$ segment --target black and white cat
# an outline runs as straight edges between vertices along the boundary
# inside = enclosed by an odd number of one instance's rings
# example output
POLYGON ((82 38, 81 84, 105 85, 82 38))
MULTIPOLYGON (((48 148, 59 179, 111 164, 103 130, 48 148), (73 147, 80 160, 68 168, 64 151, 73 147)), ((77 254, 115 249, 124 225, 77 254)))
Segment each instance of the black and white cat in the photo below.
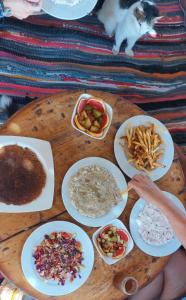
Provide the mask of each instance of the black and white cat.
POLYGON ((125 53, 130 56, 134 55, 132 49, 138 39, 147 33, 154 37, 156 36, 156 32, 153 28, 154 24, 162 17, 159 17, 159 10, 153 2, 146 0, 105 0, 102 7, 98 12, 98 18, 104 25, 106 32, 110 37, 115 35, 115 43, 113 47, 113 53, 118 54, 120 50, 121 43, 125 40, 127 40, 127 46, 125 50, 125 53))

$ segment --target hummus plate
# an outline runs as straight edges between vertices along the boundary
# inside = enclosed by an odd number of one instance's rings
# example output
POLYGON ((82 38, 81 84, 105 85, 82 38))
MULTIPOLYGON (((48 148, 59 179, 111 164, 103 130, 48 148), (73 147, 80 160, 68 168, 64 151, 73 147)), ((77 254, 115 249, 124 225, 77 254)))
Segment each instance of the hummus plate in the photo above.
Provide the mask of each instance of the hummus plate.
POLYGON ((64 178, 62 185, 62 197, 65 207, 71 216, 80 223, 88 226, 95 227, 103 226, 105 224, 120 216, 124 209, 126 205, 128 196, 127 192, 122 194, 127 188, 127 184, 123 174, 121 172, 113 163, 105 159, 98 157, 88 157, 77 162, 68 170, 64 178), (110 210, 105 214, 101 216, 97 217, 89 217, 82 214, 74 207, 71 201, 71 197, 70 186, 71 178, 77 173, 79 169, 92 165, 96 165, 105 169, 114 177, 116 183, 119 190, 121 194, 121 199, 117 205, 112 206, 110 210))

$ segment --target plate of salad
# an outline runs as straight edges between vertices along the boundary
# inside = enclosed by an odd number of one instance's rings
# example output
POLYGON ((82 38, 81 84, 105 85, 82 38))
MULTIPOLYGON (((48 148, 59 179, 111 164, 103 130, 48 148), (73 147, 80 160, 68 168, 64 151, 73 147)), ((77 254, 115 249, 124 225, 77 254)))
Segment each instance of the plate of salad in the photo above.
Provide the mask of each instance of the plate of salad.
POLYGON ((35 230, 27 239, 23 247, 21 259, 22 270, 26 279, 33 288, 42 293, 51 296, 58 296, 65 295, 72 292, 81 287, 88 278, 92 270, 94 262, 94 252, 92 243, 85 231, 78 226, 72 223, 63 221, 55 221, 43 225, 35 230))

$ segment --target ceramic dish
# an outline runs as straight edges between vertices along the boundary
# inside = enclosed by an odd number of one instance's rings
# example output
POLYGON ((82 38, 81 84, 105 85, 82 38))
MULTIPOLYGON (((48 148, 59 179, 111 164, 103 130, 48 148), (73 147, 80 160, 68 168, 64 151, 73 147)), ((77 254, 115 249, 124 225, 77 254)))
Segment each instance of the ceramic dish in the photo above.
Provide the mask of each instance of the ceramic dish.
POLYGON ((46 295, 55 296, 60 296, 68 294, 76 290, 82 286, 88 278, 92 270, 94 262, 94 251, 92 243, 87 234, 78 226, 74 224, 69 222, 59 221, 55 221, 43 225, 34 231, 32 233, 28 238, 25 243, 22 251, 21 260, 22 269, 25 277, 29 284, 38 291, 46 295), (82 246, 83 258, 84 258, 83 263, 84 267, 80 271, 81 278, 75 278, 72 282, 68 279, 63 286, 58 284, 56 281, 52 280, 47 281, 41 278, 35 268, 33 254, 36 247, 40 244, 44 237, 44 235, 49 234, 53 232, 63 232, 61 231, 71 233, 76 235, 76 240, 80 242, 82 246))
POLYGON ((163 164, 166 167, 158 167, 153 170, 148 172, 148 174, 151 178, 154 181, 159 179, 166 174, 171 167, 174 155, 174 147, 173 143, 172 138, 168 130, 161 122, 156 119, 149 116, 143 115, 140 115, 130 118, 121 125, 116 134, 114 144, 114 151, 116 159, 120 167, 126 175, 127 174, 131 179, 135 175, 142 172, 136 168, 133 164, 128 162, 128 158, 125 153, 121 145, 122 141, 121 142, 121 137, 125 135, 128 128, 137 127, 135 126, 144 125, 155 124, 157 132, 160 136, 163 143, 162 147, 164 148, 164 153, 160 159, 159 162, 163 164))
POLYGON ((74 122, 74 118, 75 118, 77 112, 77 108, 80 101, 84 99, 88 99, 95 98, 95 99, 97 98, 93 96, 88 94, 82 94, 78 99, 75 106, 72 114, 71 123, 73 127, 73 128, 82 133, 92 138, 100 140, 105 138, 106 134, 107 134, 111 124, 112 120, 113 110, 112 112, 112 107, 107 103, 103 100, 102 101, 104 102, 107 114, 108 114, 109 120, 108 126, 103 130, 103 135, 100 137, 94 137, 91 135, 77 128, 77 127, 74 122))
POLYGON ((99 254, 105 262, 106 263, 109 265, 115 264, 116 263, 128 255, 132 250, 134 246, 134 243, 130 234, 127 228, 126 227, 120 220, 116 219, 106 224, 100 228, 93 234, 92 238, 94 245, 96 248, 99 254), (107 224, 108 225, 110 224, 118 228, 118 229, 122 229, 128 234, 129 240, 127 244, 126 252, 125 252, 124 256, 119 258, 120 259, 114 259, 110 257, 103 255, 99 249, 97 245, 96 239, 99 234, 107 224))
POLYGON ((79 213, 75 207, 71 203, 70 199, 69 182, 72 176, 81 168, 87 166, 93 165, 97 165, 106 169, 113 175, 119 188, 121 192, 125 191, 127 188, 127 184, 125 179, 123 175, 119 169, 111 162, 105 159, 98 157, 88 157, 77 162, 70 167, 65 176, 63 180, 62 187, 62 197, 65 207, 70 215, 76 220, 80 223, 89 226, 94 227, 98 227, 118 217, 123 211, 126 205, 128 197, 128 193, 124 193, 121 197, 121 201, 115 206, 111 208, 109 212, 103 216, 94 218, 85 216, 79 213))
MULTIPOLYGON (((163 245, 158 246, 154 245, 147 244, 142 238, 138 231, 138 227, 137 220, 139 214, 143 209, 146 203, 144 199, 140 198, 135 204, 132 210, 130 217, 130 231, 134 241, 139 248, 144 252, 152 256, 161 257, 169 255, 175 252, 181 245, 180 241, 174 235, 174 238, 170 241, 163 245)), ((183 211, 185 212, 185 208, 181 202, 177 197, 170 193, 166 192, 164 192, 169 198, 171 202, 172 202, 179 208, 183 211)))
POLYGON ((7 213, 13 213, 30 212, 46 210, 51 208, 53 203, 54 189, 54 167, 52 151, 50 143, 46 141, 38 139, 25 137, 13 136, 0 136, 0 146, 13 145, 17 145, 23 147, 27 147, 35 153, 42 164, 46 174, 46 183, 40 196, 33 201, 27 204, 23 205, 14 205, 12 204, 8 205, 4 203, 0 202, 0 212, 7 213))

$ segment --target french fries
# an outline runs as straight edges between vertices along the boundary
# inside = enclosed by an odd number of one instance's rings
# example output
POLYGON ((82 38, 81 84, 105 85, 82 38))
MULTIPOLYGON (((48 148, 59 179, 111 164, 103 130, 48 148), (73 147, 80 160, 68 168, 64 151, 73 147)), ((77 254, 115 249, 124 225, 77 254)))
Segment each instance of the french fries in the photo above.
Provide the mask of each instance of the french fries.
POLYGON ((164 167, 164 165, 158 162, 162 156, 164 152, 161 146, 163 143, 159 134, 155 130, 155 124, 151 124, 147 126, 143 125, 128 129, 125 136, 121 137, 124 141, 124 146, 122 143, 122 146, 128 158, 128 162, 133 163, 137 169, 142 170, 146 172, 152 171, 154 169, 158 167, 164 167))

